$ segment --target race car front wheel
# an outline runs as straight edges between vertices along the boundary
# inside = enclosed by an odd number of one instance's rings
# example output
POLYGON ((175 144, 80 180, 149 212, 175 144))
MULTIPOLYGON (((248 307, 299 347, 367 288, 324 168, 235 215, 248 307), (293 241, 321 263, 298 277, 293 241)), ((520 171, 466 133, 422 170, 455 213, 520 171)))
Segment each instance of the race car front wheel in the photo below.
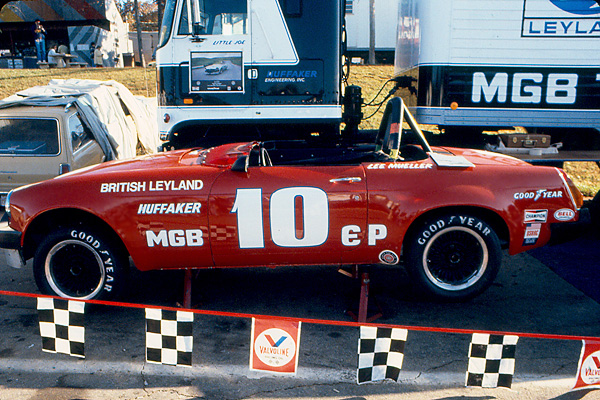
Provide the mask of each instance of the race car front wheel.
POLYGON ((82 300, 95 299, 112 299, 120 293, 125 284, 128 258, 109 239, 106 235, 94 229, 80 228, 60 229, 50 234, 42 241, 35 254, 33 270, 35 279, 41 293, 63 297, 82 300))
POLYGON ((418 227, 409 240, 406 250, 406 260, 409 273, 420 290, 426 294, 437 299, 448 300, 466 300, 479 294, 492 284, 498 272, 501 262, 501 250, 499 238, 490 225, 480 218, 466 214, 449 214, 429 220, 418 227))

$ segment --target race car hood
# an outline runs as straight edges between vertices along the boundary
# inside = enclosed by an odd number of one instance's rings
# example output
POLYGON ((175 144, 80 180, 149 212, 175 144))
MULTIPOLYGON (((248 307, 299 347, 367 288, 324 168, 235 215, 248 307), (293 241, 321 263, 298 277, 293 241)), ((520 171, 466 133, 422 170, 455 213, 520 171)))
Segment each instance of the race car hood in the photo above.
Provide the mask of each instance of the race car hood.
POLYGON ((83 174, 90 176, 101 174, 102 175, 127 171, 146 170, 152 170, 183 166, 190 166, 194 165, 221 168, 229 168, 237 159, 240 155, 247 155, 253 143, 238 143, 236 144, 230 144, 208 149, 191 149, 171 151, 157 154, 141 156, 135 158, 123 160, 116 160, 81 169, 61 176, 55 179, 63 179, 67 177, 76 177, 83 174))
POLYGON ((112 161, 64 174, 55 178, 16 189, 12 193, 11 198, 18 207, 12 207, 11 228, 24 231, 29 221, 37 215, 54 209, 75 208, 100 216, 116 203, 126 201, 134 201, 137 196, 148 197, 158 192, 169 191, 193 191, 195 195, 206 195, 207 191, 217 177, 231 166, 250 144, 244 146, 228 145, 213 149, 180 150, 138 157, 132 159, 112 161))
POLYGON ((77 177, 81 175, 92 176, 99 174, 108 174, 129 171, 148 169, 167 168, 171 166, 174 167, 178 166, 183 155, 189 152, 190 151, 175 151, 151 155, 141 156, 129 159, 111 161, 84 168, 58 176, 53 179, 63 179, 77 177))

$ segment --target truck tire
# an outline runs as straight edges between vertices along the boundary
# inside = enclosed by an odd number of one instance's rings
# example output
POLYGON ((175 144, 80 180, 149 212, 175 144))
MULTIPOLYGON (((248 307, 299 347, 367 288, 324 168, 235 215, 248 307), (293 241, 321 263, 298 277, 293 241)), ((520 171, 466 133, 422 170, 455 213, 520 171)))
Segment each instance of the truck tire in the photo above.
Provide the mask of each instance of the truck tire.
POLYGON ((589 209, 592 225, 592 232, 594 232, 597 237, 600 237, 600 190, 594 197, 592 201, 590 202, 588 207, 589 209))
POLYGON ((60 229, 48 235, 38 247, 34 256, 33 272, 39 290, 45 294, 81 300, 97 299, 108 300, 116 298, 124 288, 128 267, 128 257, 108 237, 99 230, 91 228, 74 227, 66 229, 60 229))
POLYGON ((427 221, 419 226, 410 237, 406 247, 406 258, 407 268, 418 289, 430 298, 456 301, 467 300, 481 293, 492 284, 499 270, 502 255, 499 238, 490 225, 483 220, 472 215, 456 213, 444 215, 427 221))

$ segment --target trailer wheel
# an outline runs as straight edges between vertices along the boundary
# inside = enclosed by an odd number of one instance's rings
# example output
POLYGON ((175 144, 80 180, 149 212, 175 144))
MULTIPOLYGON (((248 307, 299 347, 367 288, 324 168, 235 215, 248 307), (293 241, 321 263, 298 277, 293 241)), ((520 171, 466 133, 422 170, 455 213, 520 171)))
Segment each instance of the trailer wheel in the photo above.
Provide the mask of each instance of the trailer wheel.
POLYGON ((436 299, 443 300, 465 300, 480 294, 492 284, 498 272, 501 262, 501 248, 499 238, 492 228, 483 220, 475 216, 463 214, 448 214, 425 222, 415 230, 406 247, 406 258, 408 271, 421 292, 436 299))
POLYGON ((96 299, 108 300, 117 297, 125 286, 126 272, 128 268, 128 259, 118 247, 112 243, 108 237, 100 231, 92 228, 70 228, 58 230, 48 235, 41 243, 35 253, 33 269, 35 279, 40 291, 45 294, 81 300, 96 299))

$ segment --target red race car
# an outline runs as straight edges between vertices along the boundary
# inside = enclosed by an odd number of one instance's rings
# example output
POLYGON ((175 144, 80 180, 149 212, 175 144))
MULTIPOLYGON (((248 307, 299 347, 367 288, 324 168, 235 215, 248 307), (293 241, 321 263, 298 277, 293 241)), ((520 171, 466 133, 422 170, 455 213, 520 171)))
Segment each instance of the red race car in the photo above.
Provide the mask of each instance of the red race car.
POLYGON ((311 146, 309 142, 283 141, 228 144, 208 149, 179 150, 139 158, 105 163, 11 191, 6 204, 10 227, 2 228, 0 246, 13 250, 15 265, 33 257, 34 276, 41 292, 76 299, 109 299, 125 290, 129 256, 139 270, 295 265, 358 265, 371 264, 404 265, 419 288, 430 297, 455 300, 473 297, 491 285, 500 267, 503 248, 514 254, 540 247, 550 240, 552 226, 579 220, 583 197, 562 169, 534 166, 511 157, 485 151, 430 147, 408 112, 403 113, 412 129, 402 133, 402 118, 394 119, 387 113, 376 145, 330 146, 311 146))

